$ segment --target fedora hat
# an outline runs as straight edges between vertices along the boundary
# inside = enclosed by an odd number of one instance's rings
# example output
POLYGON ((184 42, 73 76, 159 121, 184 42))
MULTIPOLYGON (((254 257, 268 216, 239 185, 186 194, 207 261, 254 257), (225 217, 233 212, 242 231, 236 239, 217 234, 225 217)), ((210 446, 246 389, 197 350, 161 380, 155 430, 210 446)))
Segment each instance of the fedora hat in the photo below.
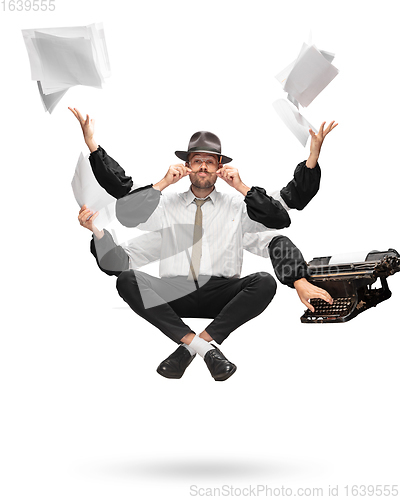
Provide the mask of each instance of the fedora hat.
POLYGON ((221 143, 219 138, 214 134, 210 132, 204 131, 200 131, 193 134, 189 142, 188 149, 187 151, 174 151, 177 157, 184 161, 188 161, 188 157, 190 153, 206 153, 218 155, 219 163, 225 164, 231 162, 232 158, 225 156, 221 154, 221 143))

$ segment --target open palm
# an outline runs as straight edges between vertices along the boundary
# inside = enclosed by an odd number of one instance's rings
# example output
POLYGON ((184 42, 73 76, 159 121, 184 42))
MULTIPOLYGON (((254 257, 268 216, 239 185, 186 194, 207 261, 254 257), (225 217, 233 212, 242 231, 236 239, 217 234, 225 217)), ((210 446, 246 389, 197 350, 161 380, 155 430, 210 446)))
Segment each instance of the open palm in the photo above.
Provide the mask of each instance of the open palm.
POLYGON ((320 152, 322 144, 327 134, 331 132, 338 124, 337 122, 335 125, 335 121, 332 121, 325 130, 324 128, 325 122, 322 123, 319 130, 316 135, 311 128, 309 131, 311 138, 310 149, 310 153, 318 156, 320 152))
POLYGON ((83 133, 85 140, 85 141, 92 140, 94 135, 94 127, 95 123, 94 119, 90 119, 88 114, 87 116, 86 114, 86 120, 81 114, 78 109, 68 107, 80 123, 83 133))

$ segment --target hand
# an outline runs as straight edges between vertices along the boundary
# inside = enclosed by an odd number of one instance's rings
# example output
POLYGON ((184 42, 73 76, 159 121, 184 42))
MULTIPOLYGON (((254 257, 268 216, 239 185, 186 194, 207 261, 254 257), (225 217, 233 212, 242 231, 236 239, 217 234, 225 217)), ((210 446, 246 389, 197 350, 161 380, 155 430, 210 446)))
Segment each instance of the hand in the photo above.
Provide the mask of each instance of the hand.
POLYGON ((100 213, 98 211, 94 213, 89 209, 88 209, 86 205, 83 205, 78 214, 78 218, 80 225, 92 231, 99 240, 104 234, 104 231, 99 231, 95 225, 94 226, 94 221, 100 213))
POLYGON ((304 278, 302 278, 294 282, 294 286, 297 292, 302 303, 309 309, 314 313, 314 307, 309 303, 309 299, 314 298, 320 298, 331 304, 333 303, 333 299, 327 291, 313 285, 304 278))
POLYGON ((311 136, 310 151, 310 157, 307 163, 307 168, 314 168, 319 157, 322 144, 327 134, 331 132, 338 124, 332 121, 324 131, 325 122, 322 123, 319 130, 316 135, 313 130, 309 128, 309 132, 311 136))
POLYGON ((161 191, 170 185, 175 183, 192 172, 191 168, 182 163, 180 164, 171 165, 163 179, 156 184, 153 185, 153 188, 161 191))
POLYGON ((98 147, 94 140, 94 127, 95 123, 94 119, 90 119, 88 114, 86 115, 86 119, 84 119, 80 112, 76 108, 72 108, 68 107, 80 123, 84 137, 86 143, 91 151, 91 152, 95 151, 98 147))
POLYGON ((237 190, 243 194, 246 195, 250 188, 247 187, 242 181, 239 174, 238 169, 234 168, 229 165, 222 166, 224 165, 220 164, 220 168, 217 170, 216 175, 220 178, 224 180, 229 185, 237 190))

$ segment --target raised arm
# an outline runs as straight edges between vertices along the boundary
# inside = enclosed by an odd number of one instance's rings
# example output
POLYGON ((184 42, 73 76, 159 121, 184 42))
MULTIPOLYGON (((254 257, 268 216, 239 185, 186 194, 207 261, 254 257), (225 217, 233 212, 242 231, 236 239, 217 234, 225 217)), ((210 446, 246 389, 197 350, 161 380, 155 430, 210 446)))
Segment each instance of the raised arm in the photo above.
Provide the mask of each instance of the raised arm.
POLYGON ((323 142, 326 136, 339 124, 332 121, 325 130, 324 127, 326 122, 322 123, 319 130, 317 134, 314 133, 312 129, 308 129, 311 136, 310 149, 310 155, 306 163, 307 168, 313 169, 317 164, 323 142))
POLYGON ((289 209, 293 209, 302 210, 311 200, 315 196, 319 189, 320 184, 321 172, 318 162, 323 142, 325 138, 338 124, 332 121, 325 130, 324 128, 326 121, 321 124, 318 134, 316 134, 310 129, 311 140, 310 145, 310 154, 308 159, 298 164, 295 170, 293 179, 280 191, 280 195, 283 201, 289 209))
POLYGON ((90 119, 88 113, 85 119, 77 108, 67 107, 74 115, 77 119, 81 126, 85 142, 89 149, 91 153, 97 150, 98 146, 94 139, 94 129, 95 121, 94 119, 90 119))
POLYGON ((106 152, 102 147, 98 145, 94 139, 94 120, 89 118, 89 115, 86 115, 86 120, 76 108, 69 108, 80 124, 83 133, 84 139, 91 153, 89 159, 92 169, 94 175, 99 184, 112 196, 117 199, 121 198, 130 192, 134 184, 131 177, 126 175, 121 166, 110 156, 106 152))

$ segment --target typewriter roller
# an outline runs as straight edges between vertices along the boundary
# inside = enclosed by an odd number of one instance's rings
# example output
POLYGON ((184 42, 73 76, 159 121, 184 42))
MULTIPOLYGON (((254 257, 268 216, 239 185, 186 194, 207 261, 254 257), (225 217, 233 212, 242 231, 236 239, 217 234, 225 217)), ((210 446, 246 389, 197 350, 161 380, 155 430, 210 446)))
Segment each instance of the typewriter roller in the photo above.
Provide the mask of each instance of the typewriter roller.
POLYGON ((387 284, 387 277, 400 271, 400 254, 395 250, 390 248, 387 252, 375 251, 369 252, 363 262, 332 264, 332 257, 317 257, 308 263, 309 275, 308 281, 317 286, 326 290, 333 298, 332 305, 321 299, 310 299, 310 303, 315 307, 314 313, 307 309, 301 317, 301 323, 337 323, 349 321, 366 310, 391 297, 391 293, 387 284), (371 288, 378 278, 381 284, 381 288, 371 288))

